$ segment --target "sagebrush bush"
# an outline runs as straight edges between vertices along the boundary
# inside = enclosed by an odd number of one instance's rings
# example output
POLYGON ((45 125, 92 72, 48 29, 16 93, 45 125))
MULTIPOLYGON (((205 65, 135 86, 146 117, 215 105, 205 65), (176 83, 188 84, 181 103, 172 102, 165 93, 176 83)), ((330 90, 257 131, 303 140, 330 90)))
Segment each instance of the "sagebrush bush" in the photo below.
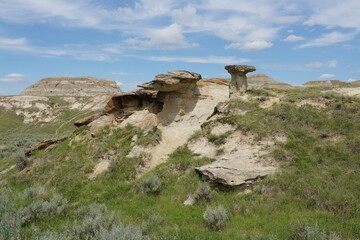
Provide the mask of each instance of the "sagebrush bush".
POLYGON ((150 239, 150 238, 143 234, 141 228, 136 226, 130 225, 116 224, 110 229, 100 227, 100 229, 95 232, 94 239, 99 240, 146 240, 150 239))
POLYGON ((321 229, 318 224, 317 222, 313 225, 315 226, 311 226, 308 224, 306 224, 303 228, 300 233, 300 236, 298 236, 299 239, 306 240, 340 240, 340 237, 334 232, 330 232, 328 235, 324 228, 321 229))
POLYGON ((221 205, 217 205, 219 206, 213 208, 209 207, 208 206, 203 215, 203 217, 204 219, 210 229, 218 231, 224 229, 229 219, 229 214, 227 210, 221 205))
POLYGON ((35 228, 32 228, 31 231, 31 240, 74 240, 70 237, 72 236, 65 235, 67 234, 52 232, 50 231, 40 232, 39 229, 35 228))
POLYGON ((25 224, 35 220, 41 220, 50 217, 54 216, 59 215, 64 211, 65 207, 67 204, 67 200, 60 195, 54 195, 49 201, 42 199, 36 201, 25 207, 20 210, 21 215, 23 224, 25 224))
POLYGON ((107 207, 103 204, 94 203, 86 207, 79 209, 78 214, 83 217, 82 223, 73 227, 73 233, 74 239, 93 239, 97 233, 101 228, 104 229, 111 230, 114 224, 115 224, 115 220, 114 215, 108 212, 107 207))
POLYGON ((48 196, 48 191, 45 186, 41 185, 34 185, 24 190, 22 195, 24 199, 25 198, 41 197, 43 198, 48 196))
POLYGON ((161 189, 162 183, 159 177, 155 175, 149 175, 141 180, 140 184, 141 190, 144 193, 159 193, 161 189))
POLYGON ((26 168, 28 164, 27 159, 24 153, 25 152, 19 152, 15 154, 14 157, 17 169, 20 171, 26 168))
POLYGON ((81 208, 78 212, 80 216, 83 216, 83 220, 81 224, 73 226, 72 239, 97 240, 145 240, 150 239, 144 235, 141 228, 137 226, 133 225, 125 225, 121 223, 117 222, 113 214, 109 212, 104 204, 100 204, 94 203, 87 207, 81 208))
POLYGON ((15 208, 9 196, 8 192, 3 189, 0 189, 0 239, 3 240, 20 240, 21 238, 21 220, 18 212, 15 208))
POLYGON ((209 202, 211 199, 211 190, 210 185, 206 182, 199 182, 197 189, 193 196, 194 199, 196 203, 203 201, 209 202))

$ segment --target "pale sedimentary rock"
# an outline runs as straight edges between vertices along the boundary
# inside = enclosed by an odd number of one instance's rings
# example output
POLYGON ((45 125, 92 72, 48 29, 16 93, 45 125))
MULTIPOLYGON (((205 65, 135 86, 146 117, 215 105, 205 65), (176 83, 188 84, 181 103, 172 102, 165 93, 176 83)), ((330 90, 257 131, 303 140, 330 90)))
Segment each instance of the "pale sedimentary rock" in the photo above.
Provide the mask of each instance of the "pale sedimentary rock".
POLYGON ((256 68, 252 66, 244 65, 229 65, 225 66, 225 68, 231 75, 231 81, 229 87, 229 96, 232 97, 238 97, 242 95, 246 92, 248 86, 246 74, 250 72, 256 71, 256 68))
POLYGON ((139 85, 139 87, 149 90, 155 90, 161 92, 171 92, 178 91, 182 89, 187 88, 192 85, 193 85, 202 78, 200 74, 183 70, 178 70, 180 71, 170 71, 169 70, 167 74, 161 74, 157 75, 153 81, 139 85))
POLYGON ((115 81, 108 79, 99 79, 91 77, 48 77, 50 78, 45 78, 26 88, 20 95, 27 96, 59 96, 66 97, 64 96, 87 97, 93 97, 99 95, 111 95, 122 92, 115 81))

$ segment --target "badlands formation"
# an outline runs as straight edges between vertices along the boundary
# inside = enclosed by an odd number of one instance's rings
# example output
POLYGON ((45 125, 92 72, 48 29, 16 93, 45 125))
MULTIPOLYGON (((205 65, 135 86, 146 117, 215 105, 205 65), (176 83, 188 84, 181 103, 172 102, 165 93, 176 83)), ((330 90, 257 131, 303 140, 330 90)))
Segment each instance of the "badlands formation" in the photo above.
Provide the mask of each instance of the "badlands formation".
POLYGON ((8 110, 13 110, 19 116, 23 117, 25 123, 48 123, 54 121, 61 114, 65 111, 70 110, 82 111, 81 115, 85 111, 90 112, 100 110, 105 106, 109 98, 114 94, 121 92, 115 81, 106 79, 98 79, 90 77, 76 77, 72 78, 66 77, 52 77, 43 79, 31 86, 25 89, 20 95, 16 96, 0 97, 0 106, 8 110))
MULTIPOLYGON (((146 165, 142 171, 142 173, 164 162, 175 149, 186 144, 196 155, 218 159, 211 164, 197 168, 197 171, 207 179, 225 185, 237 186, 249 183, 258 178, 275 172, 277 167, 267 154, 276 141, 284 141, 281 136, 277 139, 265 139, 259 142, 252 137, 228 125, 219 124, 215 121, 221 114, 214 114, 218 105, 227 105, 229 98, 229 86, 232 93, 246 101, 249 96, 245 93, 247 86, 247 80, 245 74, 241 76, 240 83, 234 81, 240 80, 235 78, 230 81, 223 79, 213 79, 203 80, 200 74, 186 71, 170 71, 166 74, 157 75, 153 81, 140 85, 140 89, 133 92, 114 95, 109 101, 101 114, 85 118, 74 123, 78 126, 89 125, 92 136, 98 134, 104 126, 121 127, 131 124, 146 131, 156 128, 161 131, 161 140, 156 146, 134 146, 128 157, 146 156, 146 165), (207 138, 203 137, 189 141, 194 132, 202 130, 211 131, 212 134, 219 136, 227 133, 227 142, 220 146, 210 143, 207 138)), ((95 167, 95 172, 109 160, 99 161, 99 167, 95 167)))

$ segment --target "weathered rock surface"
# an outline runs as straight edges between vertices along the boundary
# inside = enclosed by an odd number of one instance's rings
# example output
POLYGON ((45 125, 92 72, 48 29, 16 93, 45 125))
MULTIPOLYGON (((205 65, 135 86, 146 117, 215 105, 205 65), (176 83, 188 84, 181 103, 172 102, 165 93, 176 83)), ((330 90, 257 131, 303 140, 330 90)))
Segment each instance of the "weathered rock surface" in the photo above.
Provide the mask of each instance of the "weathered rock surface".
POLYGON ((101 117, 101 115, 99 114, 93 114, 95 115, 88 116, 84 118, 78 120, 74 122, 74 124, 77 128, 78 127, 90 124, 92 122, 101 117))
MULTIPOLYGON (((260 177, 275 173, 277 166, 271 157, 268 155, 274 144, 275 139, 266 139, 259 142, 254 140, 252 136, 245 135, 241 132, 231 130, 232 133, 226 138, 226 144, 219 146, 209 143, 206 138, 201 138, 187 145, 196 155, 219 159, 214 162, 197 168, 195 169, 206 178, 211 181, 225 185, 232 186, 237 186, 250 183, 260 177)), ((214 126, 214 129, 221 128, 221 125, 218 126, 214 126)), ((211 130, 214 135, 216 131, 211 130)))
POLYGON ((181 71, 170 71, 166 74, 161 74, 157 75, 153 81, 138 86, 140 87, 149 90, 155 90, 161 92, 171 92, 178 91, 184 88, 186 88, 190 85, 193 85, 202 78, 200 74, 183 70, 179 70, 181 71))
POLYGON ((136 91, 127 93, 123 93, 112 96, 110 100, 104 108, 103 113, 108 114, 114 113, 119 114, 131 113, 135 111, 139 111, 148 108, 152 112, 158 113, 162 108, 162 103, 157 99, 158 92, 149 90, 138 90, 136 91))
POLYGON ((231 79, 229 87, 229 96, 232 97, 237 97, 243 95, 247 90, 248 85, 247 80, 246 74, 250 72, 256 71, 256 68, 252 66, 244 65, 228 65, 224 67, 231 75, 231 79))
POLYGON ((98 79, 91 77, 49 77, 51 78, 46 78, 39 81, 24 90, 20 95, 27 96, 78 96, 87 96, 87 97, 99 95, 112 95, 121 92, 115 81, 108 79, 98 79))
POLYGON ((63 137, 59 137, 46 140, 39 143, 35 144, 29 148, 25 150, 25 156, 29 156, 35 151, 40 150, 47 149, 52 146, 67 139, 67 137, 61 136, 63 137))
MULTIPOLYGON (((161 163, 167 159, 168 155, 172 153, 177 147, 184 145, 195 130, 200 130, 202 124, 211 114, 217 103, 228 99, 228 86, 221 81, 190 80, 196 82, 196 84, 183 84, 181 89, 169 92, 164 92, 158 91, 156 94, 156 101, 152 100, 158 104, 162 103, 161 111, 157 112, 151 111, 147 106, 152 106, 147 103, 140 104, 142 110, 134 112, 120 123, 119 126, 122 127, 129 123, 144 129, 156 126, 161 132, 161 142, 155 146, 142 149, 140 148, 135 148, 129 154, 129 156, 138 156, 142 153, 147 155, 152 154, 146 167, 151 168, 161 163)), ((199 76, 198 74, 190 74, 192 75, 199 76)), ((170 87, 166 89, 172 89, 170 87)))

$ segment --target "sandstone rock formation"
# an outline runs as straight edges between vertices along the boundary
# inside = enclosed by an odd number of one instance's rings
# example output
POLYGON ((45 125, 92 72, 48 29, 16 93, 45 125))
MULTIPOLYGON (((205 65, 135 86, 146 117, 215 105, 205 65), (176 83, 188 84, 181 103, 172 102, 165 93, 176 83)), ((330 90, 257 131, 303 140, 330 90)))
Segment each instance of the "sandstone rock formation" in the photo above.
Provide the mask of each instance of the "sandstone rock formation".
POLYGON ((250 72, 256 71, 256 68, 252 66, 244 65, 229 65, 225 66, 225 68, 231 75, 231 79, 229 87, 229 96, 232 97, 238 97, 242 95, 246 92, 248 86, 246 74, 250 72))
POLYGON ((20 95, 29 96, 67 96, 88 97, 92 97, 98 95, 111 95, 120 92, 120 90, 115 81, 108 79, 98 79, 91 77, 76 77, 72 78, 68 77, 49 77, 51 78, 46 78, 39 81, 24 90, 20 95))
POLYGON ((183 70, 179 70, 181 71, 170 71, 166 74, 160 74, 155 77, 155 80, 151 81, 151 82, 140 85, 139 87, 150 90, 155 90, 161 92, 171 92, 178 91, 182 89, 187 88, 191 85, 197 84, 195 83, 202 78, 200 74, 183 70))
MULTIPOLYGON (((146 168, 151 168, 166 160, 168 155, 172 153, 176 148, 185 144, 187 140, 195 130, 201 129, 201 125, 211 114, 217 103, 228 99, 228 86, 225 80, 211 80, 207 81, 201 80, 201 75, 196 73, 185 71, 170 71, 166 74, 157 75, 155 80, 141 85, 142 89, 133 92, 114 95, 109 101, 103 111, 103 115, 109 117, 114 120, 111 124, 120 127, 124 127, 129 123, 142 129, 147 131, 156 127, 161 131, 161 142, 155 146, 149 146, 142 148, 138 146, 133 149, 128 156, 139 156, 143 154, 151 156, 147 164, 146 168)), ((100 118, 89 124, 91 130, 96 127, 101 128, 104 122, 100 118)), ((82 121, 87 122, 88 118, 82 121)))
MULTIPOLYGON (((93 111, 102 110, 111 96, 121 92, 114 80, 98 79, 90 77, 68 78, 64 77, 54 78, 46 78, 39 81, 33 85, 27 88, 18 96, 0 97, 0 107, 13 111, 24 119, 24 123, 34 123, 39 122, 44 123, 48 123, 57 119, 57 117, 65 111, 71 110, 88 111, 88 112, 93 111)), ((80 115, 84 113, 79 113, 80 115)))
POLYGON ((261 141, 255 141, 253 136, 241 132, 226 125, 220 124, 211 127, 211 134, 219 135, 224 134, 229 135, 226 139, 226 143, 220 146, 217 146, 210 142, 205 138, 198 139, 189 143, 188 147, 197 155, 213 158, 217 159, 217 160, 209 164, 195 168, 197 172, 198 172, 209 181, 219 184, 230 186, 238 186, 251 183, 258 178, 275 173, 277 166, 268 155, 271 151, 274 145, 274 141, 280 141, 280 139, 264 139, 261 141), (218 149, 222 149, 220 153, 218 149))

